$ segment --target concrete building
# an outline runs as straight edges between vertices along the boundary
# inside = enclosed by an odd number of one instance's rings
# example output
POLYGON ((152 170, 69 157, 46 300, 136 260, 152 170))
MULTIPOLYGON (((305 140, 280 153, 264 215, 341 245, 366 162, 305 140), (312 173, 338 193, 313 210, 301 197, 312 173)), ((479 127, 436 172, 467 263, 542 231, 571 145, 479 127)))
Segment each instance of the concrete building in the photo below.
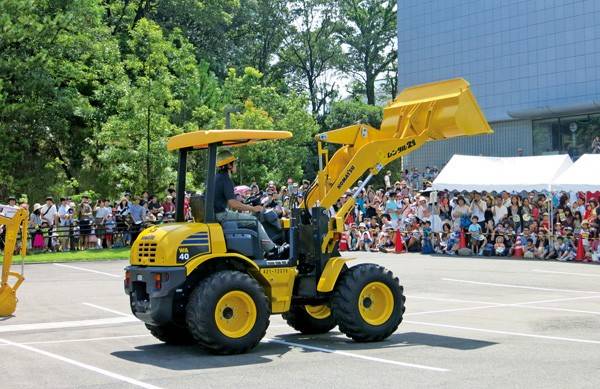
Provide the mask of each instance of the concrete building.
POLYGON ((432 142, 404 159, 405 167, 443 166, 453 154, 498 156, 537 155, 552 153, 569 153, 574 159, 584 153, 592 152, 592 145, 600 130, 600 0, 398 0, 398 66, 399 90, 408 86, 461 76, 470 82, 475 95, 495 133, 488 136, 460 138, 442 142, 432 142))

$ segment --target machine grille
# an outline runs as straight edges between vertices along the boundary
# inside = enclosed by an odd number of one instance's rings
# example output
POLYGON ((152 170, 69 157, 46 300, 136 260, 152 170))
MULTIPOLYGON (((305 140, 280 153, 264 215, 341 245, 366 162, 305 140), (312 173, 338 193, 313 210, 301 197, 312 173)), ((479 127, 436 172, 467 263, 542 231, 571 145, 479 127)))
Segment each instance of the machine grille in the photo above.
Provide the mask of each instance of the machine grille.
POLYGON ((137 256, 138 262, 143 262, 147 261, 151 263, 155 262, 156 258, 157 243, 149 242, 140 242, 138 246, 138 251, 137 256))

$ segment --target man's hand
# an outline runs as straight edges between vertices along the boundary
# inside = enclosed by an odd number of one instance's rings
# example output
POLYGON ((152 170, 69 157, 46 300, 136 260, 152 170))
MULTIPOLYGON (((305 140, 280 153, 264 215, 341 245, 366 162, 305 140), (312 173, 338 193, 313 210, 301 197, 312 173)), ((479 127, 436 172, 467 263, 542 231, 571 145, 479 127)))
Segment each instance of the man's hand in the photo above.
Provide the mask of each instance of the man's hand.
POLYGON ((263 206, 259 205, 251 207, 252 208, 252 212, 259 213, 263 210, 263 206))

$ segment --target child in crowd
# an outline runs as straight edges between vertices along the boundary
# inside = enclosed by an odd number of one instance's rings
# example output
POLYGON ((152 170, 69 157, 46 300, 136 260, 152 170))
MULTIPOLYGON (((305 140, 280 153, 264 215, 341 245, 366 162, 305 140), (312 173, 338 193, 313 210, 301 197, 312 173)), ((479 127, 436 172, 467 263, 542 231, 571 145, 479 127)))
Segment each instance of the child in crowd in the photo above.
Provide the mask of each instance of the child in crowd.
POLYGON ((481 255, 483 254, 482 250, 485 246, 487 242, 485 237, 482 233, 482 229, 480 224, 478 223, 479 219, 475 214, 471 218, 471 224, 468 229, 471 239, 472 251, 473 255, 481 255))
POLYGON ((535 257, 535 249, 533 241, 530 237, 525 241, 527 242, 525 247, 524 250, 523 258, 528 259, 534 259, 535 257))
POLYGON ((496 256, 506 256, 506 251, 507 253, 506 247, 504 241, 504 237, 501 235, 496 237, 496 240, 494 246, 494 252, 496 256))
POLYGON ((96 234, 96 224, 92 224, 90 232, 90 235, 88 236, 86 248, 91 249, 93 249, 97 247, 97 239, 98 241, 96 234))
POLYGON ((69 243, 70 251, 77 251, 79 248, 79 229, 77 221, 75 219, 69 228, 69 243), (77 237, 76 234, 76 230, 77 232, 77 237))
POLYGON ((406 247, 408 252, 420 252, 422 248, 421 241, 421 234, 419 231, 419 224, 410 224, 409 226, 410 230, 408 235, 406 239, 406 247))
POLYGON ((541 232, 538 237, 537 242, 535 246, 534 257, 537 259, 545 259, 548 254, 548 242, 546 241, 545 237, 541 232))
POLYGON ((423 225, 422 232, 423 239, 422 240, 422 253, 425 254, 431 254, 434 252, 433 245, 431 238, 432 233, 431 226, 431 222, 427 220, 426 220, 423 225))
POLYGON ((523 257, 524 252, 524 248, 523 243, 521 236, 517 236, 515 240, 515 242, 510 251, 512 256, 517 257, 523 257))
POLYGON ((570 237, 559 237, 559 242, 561 242, 559 254, 560 254, 557 259, 560 261, 571 261, 575 259, 576 255, 576 250, 570 237))
POLYGON ((370 248, 371 244, 373 241, 370 233, 366 228, 366 227, 365 223, 360 223, 359 226, 359 233, 358 250, 364 251, 368 251, 370 248))
POLYGON ((380 240, 378 245, 378 249, 380 252, 389 253, 394 252, 395 248, 395 245, 391 238, 391 235, 387 232, 382 232, 381 235, 380 240))
POLYGON ((109 249, 113 248, 112 247, 113 235, 116 227, 116 223, 114 219, 112 214, 108 214, 106 217, 105 228, 106 229, 105 236, 106 247, 109 249))
POLYGON ((356 224, 352 223, 351 226, 348 239, 349 250, 352 251, 356 251, 359 249, 359 245, 360 235, 358 230, 356 224))
POLYGON ((455 227, 455 231, 454 231, 448 235, 448 238, 445 245, 444 252, 445 254, 452 255, 456 255, 459 248, 460 238, 460 227, 455 227))

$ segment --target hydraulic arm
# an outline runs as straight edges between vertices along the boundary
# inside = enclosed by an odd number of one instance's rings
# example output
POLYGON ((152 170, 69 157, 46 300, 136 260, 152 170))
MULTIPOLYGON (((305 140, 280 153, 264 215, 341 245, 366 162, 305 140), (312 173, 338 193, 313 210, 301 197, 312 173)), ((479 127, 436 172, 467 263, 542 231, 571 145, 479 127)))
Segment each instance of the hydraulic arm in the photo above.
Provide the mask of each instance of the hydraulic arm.
POLYGON ((354 125, 322 133, 316 136, 319 158, 319 171, 305 199, 305 207, 310 208, 317 206, 327 208, 332 205, 368 171, 369 174, 354 194, 330 221, 329 233, 323 242, 323 252, 329 252, 333 247, 333 233, 343 231, 343 221, 354 204, 354 199, 374 175, 378 174, 387 164, 422 147, 427 141, 493 133, 470 90, 468 82, 460 78, 426 84, 405 89, 385 108, 380 130, 364 124, 354 125), (329 160, 328 151, 322 143, 330 143, 342 145, 329 160))
POLYGON ((2 273, 0 281, 0 317, 9 316, 13 314, 16 308, 17 299, 16 296, 16 291, 24 280, 22 274, 10 271, 13 253, 15 250, 19 229, 21 229, 21 255, 23 258, 26 254, 27 230, 27 220, 28 214, 25 209, 12 207, 0 204, 0 224, 4 225, 6 230, 5 239, 4 255, 2 266, 2 273), (11 286, 9 283, 9 276, 16 279, 15 283, 11 286))

